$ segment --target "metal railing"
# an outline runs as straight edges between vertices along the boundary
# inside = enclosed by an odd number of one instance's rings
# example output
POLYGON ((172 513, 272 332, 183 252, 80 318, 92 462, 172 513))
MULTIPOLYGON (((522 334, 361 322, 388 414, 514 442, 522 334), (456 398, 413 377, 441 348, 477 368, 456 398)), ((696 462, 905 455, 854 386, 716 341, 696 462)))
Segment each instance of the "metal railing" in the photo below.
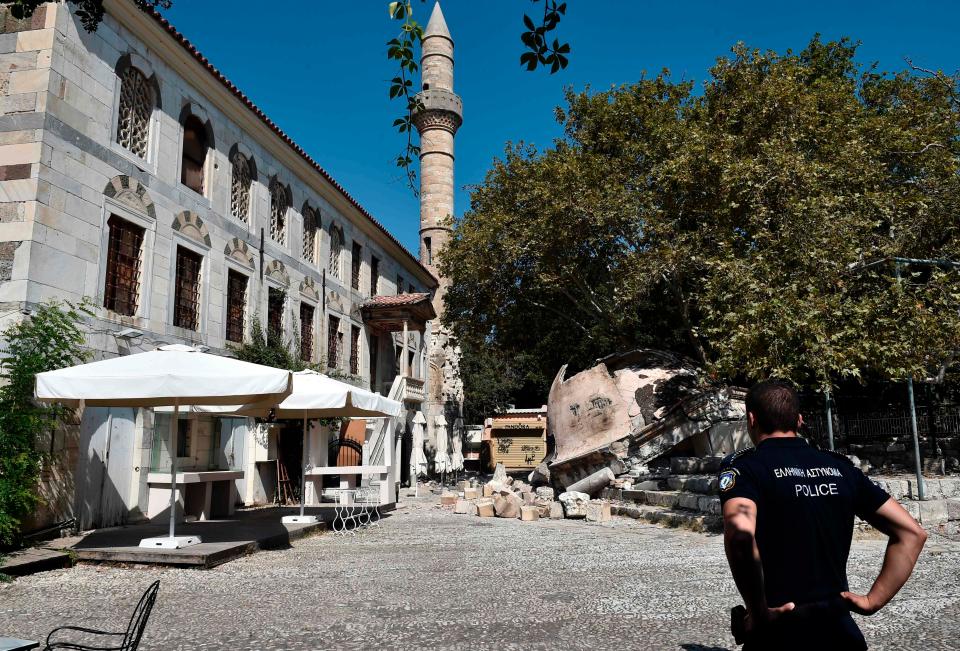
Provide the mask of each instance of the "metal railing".
MULTIPOLYGON (((911 415, 908 409, 893 409, 881 411, 859 411, 847 412, 836 409, 833 414, 834 437, 838 440, 854 442, 882 441, 911 436, 911 415)), ((923 437, 935 437, 939 438, 960 436, 960 405, 943 405, 934 407, 916 407, 918 436, 923 437)), ((819 440, 826 441, 828 437, 826 415, 808 410, 804 411, 804 420, 810 434, 819 440)))

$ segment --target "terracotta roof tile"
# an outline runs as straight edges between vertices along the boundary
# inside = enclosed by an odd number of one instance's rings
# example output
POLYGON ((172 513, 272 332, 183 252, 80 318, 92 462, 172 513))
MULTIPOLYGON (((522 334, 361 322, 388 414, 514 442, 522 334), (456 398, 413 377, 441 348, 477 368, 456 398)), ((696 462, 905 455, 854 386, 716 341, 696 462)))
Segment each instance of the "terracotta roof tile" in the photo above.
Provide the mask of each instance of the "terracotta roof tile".
POLYGON ((409 250, 354 198, 321 166, 300 146, 277 125, 235 85, 203 56, 193 44, 156 10, 149 8, 143 9, 187 51, 250 110, 289 146, 328 181, 363 215, 367 218, 398 246, 404 254, 427 274, 436 280, 431 271, 421 263, 409 250))
POLYGON ((375 296, 366 301, 362 307, 375 306, 399 306, 414 305, 423 301, 429 301, 431 296, 427 293, 406 293, 408 294, 390 295, 381 295, 375 296))

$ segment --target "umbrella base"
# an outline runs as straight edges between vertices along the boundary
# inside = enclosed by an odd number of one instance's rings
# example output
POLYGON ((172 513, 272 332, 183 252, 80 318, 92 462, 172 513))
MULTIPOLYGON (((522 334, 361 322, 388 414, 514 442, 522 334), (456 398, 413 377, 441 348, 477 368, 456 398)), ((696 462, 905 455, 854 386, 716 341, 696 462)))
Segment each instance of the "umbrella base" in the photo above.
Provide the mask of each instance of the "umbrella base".
POLYGON ((201 539, 197 536, 176 536, 172 537, 167 536, 163 537, 145 538, 140 541, 139 548, 178 549, 194 545, 201 544, 201 539))
POLYGON ((302 516, 298 515, 292 515, 288 516, 282 516, 282 524, 313 524, 318 522, 318 518, 315 516, 306 515, 302 516))

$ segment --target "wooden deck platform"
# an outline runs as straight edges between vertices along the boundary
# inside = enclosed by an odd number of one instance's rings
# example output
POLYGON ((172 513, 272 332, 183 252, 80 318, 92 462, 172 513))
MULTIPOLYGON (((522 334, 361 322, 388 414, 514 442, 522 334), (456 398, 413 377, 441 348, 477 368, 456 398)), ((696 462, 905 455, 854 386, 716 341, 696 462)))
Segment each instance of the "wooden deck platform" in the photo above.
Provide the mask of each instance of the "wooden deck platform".
POLYGON ((186 548, 172 550, 139 548, 140 539, 167 535, 167 524, 143 524, 94 530, 72 546, 79 562, 100 562, 154 564, 201 568, 209 568, 260 550, 286 548, 290 541, 326 529, 327 525, 323 521, 312 524, 285 524, 281 522, 282 516, 299 512, 291 508, 269 508, 238 511, 229 519, 177 524, 177 535, 198 535, 203 542, 186 548))

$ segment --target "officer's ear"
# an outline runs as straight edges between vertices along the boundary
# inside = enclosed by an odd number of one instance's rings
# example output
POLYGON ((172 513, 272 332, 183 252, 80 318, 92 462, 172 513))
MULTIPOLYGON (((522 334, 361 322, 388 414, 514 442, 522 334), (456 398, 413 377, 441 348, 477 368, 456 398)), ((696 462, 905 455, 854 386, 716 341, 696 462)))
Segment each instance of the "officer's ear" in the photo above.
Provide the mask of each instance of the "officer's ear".
POLYGON ((802 414, 798 414, 797 431, 798 432, 802 429, 804 422, 802 414))

